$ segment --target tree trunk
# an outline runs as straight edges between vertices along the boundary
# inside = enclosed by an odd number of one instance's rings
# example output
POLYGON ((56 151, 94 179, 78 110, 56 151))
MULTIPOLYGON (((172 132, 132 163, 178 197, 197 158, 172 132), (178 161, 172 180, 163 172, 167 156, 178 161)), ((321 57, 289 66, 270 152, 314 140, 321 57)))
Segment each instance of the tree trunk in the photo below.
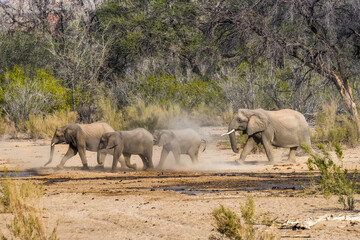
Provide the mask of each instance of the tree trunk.
POLYGON ((342 98, 349 112, 350 113, 355 124, 357 129, 357 133, 358 139, 360 136, 360 124, 358 116, 358 113, 355 101, 354 102, 352 91, 347 79, 345 83, 343 83, 334 71, 331 71, 331 75, 332 77, 331 79, 339 91, 342 98), (344 87, 347 86, 349 87, 344 87))

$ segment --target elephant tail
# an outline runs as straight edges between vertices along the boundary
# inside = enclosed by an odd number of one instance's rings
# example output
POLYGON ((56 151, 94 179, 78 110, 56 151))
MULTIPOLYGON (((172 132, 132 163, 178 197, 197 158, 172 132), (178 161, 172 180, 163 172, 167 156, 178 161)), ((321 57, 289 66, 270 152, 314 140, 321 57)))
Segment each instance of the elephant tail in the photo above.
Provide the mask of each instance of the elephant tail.
POLYGON ((203 139, 201 139, 201 143, 205 144, 204 145, 204 147, 202 151, 203 153, 206 149, 207 141, 203 139))

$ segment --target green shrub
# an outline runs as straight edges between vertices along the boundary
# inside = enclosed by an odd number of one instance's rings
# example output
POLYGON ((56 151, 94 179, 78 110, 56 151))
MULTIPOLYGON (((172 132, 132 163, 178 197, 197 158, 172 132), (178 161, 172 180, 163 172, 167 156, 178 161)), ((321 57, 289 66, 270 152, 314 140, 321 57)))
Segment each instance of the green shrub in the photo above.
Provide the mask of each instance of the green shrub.
MULTIPOLYGON (((263 218, 266 217, 267 223, 272 221, 268 220, 268 215, 255 215, 255 207, 253 198, 250 195, 247 199, 244 205, 240 205, 241 213, 241 218, 237 216, 234 212, 227 208, 222 205, 218 208, 213 210, 212 214, 216 221, 216 230, 221 234, 225 236, 230 239, 240 240, 243 239, 249 240, 258 239, 279 239, 278 235, 274 231, 269 231, 269 232, 254 228, 254 224, 262 224, 265 222, 263 218)), ((211 239, 222 239, 217 237, 213 235, 208 238, 211 239)))
POLYGON ((212 214, 215 218, 216 222, 216 230, 220 233, 231 239, 242 239, 241 236, 243 236, 245 231, 244 226, 245 225, 241 223, 241 219, 232 211, 230 209, 226 208, 222 205, 220 205, 220 207, 214 210, 212 214))
POLYGON ((181 81, 172 76, 165 74, 160 74, 156 76, 139 77, 136 89, 136 94, 134 91, 133 95, 140 97, 146 104, 157 104, 163 107, 167 107, 176 104, 180 105, 182 109, 191 110, 195 109, 203 104, 215 109, 223 111, 223 110, 226 105, 225 95, 219 85, 213 81, 209 81, 196 79, 192 79, 186 82, 181 81))
POLYGON ((51 73, 45 71, 40 69, 36 72, 36 75, 32 76, 27 72, 23 71, 20 67, 14 66, 13 70, 8 70, 2 75, 0 75, 0 105, 3 110, 3 113, 6 114, 9 119, 17 124, 22 121, 28 120, 31 113, 37 115, 50 113, 60 109, 64 109, 68 108, 66 96, 67 96, 67 90, 61 86, 60 81, 54 78, 51 73))
POLYGON ((312 171, 316 168, 320 171, 320 176, 315 187, 326 197, 333 195, 338 196, 339 203, 343 204, 344 209, 354 210, 355 206, 354 196, 357 192, 357 188, 356 183, 358 178, 358 174, 356 168, 351 177, 347 169, 343 169, 342 164, 343 154, 339 145, 335 143, 335 151, 338 159, 341 165, 340 166, 334 163, 334 162, 329 155, 323 144, 318 144, 319 149, 323 152, 323 157, 310 151, 309 147, 303 146, 305 150, 310 156, 307 163, 309 170, 312 171))

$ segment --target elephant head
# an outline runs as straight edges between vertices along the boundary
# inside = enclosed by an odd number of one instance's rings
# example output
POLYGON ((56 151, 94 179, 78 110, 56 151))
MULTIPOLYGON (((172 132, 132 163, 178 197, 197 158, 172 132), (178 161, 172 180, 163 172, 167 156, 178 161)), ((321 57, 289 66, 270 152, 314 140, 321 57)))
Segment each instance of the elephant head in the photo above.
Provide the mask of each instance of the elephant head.
POLYGON ((154 145, 163 146, 171 141, 175 138, 176 138, 175 134, 171 131, 167 130, 155 130, 154 134, 153 135, 154 141, 154 145))
POLYGON ((65 126, 57 128, 52 139, 51 144, 50 158, 49 161, 43 166, 46 166, 51 163, 53 158, 54 152, 54 148, 56 144, 64 143, 68 143, 71 144, 76 147, 78 144, 79 138, 78 140, 79 133, 80 135, 82 131, 79 125, 75 124, 70 124, 65 126))
POLYGON ((269 121, 266 115, 260 110, 239 109, 237 114, 234 117, 230 123, 228 128, 228 132, 230 139, 232 150, 236 153, 240 152, 239 151, 239 147, 238 149, 236 142, 235 131, 242 131, 246 133, 246 134, 250 136, 259 132, 260 132, 264 131, 267 127, 269 123, 269 121))
POLYGON ((97 155, 97 161, 100 165, 101 164, 100 161, 101 151, 104 149, 111 149, 115 148, 118 144, 122 143, 122 141, 119 133, 113 132, 108 132, 103 134, 102 135, 98 146, 97 155))

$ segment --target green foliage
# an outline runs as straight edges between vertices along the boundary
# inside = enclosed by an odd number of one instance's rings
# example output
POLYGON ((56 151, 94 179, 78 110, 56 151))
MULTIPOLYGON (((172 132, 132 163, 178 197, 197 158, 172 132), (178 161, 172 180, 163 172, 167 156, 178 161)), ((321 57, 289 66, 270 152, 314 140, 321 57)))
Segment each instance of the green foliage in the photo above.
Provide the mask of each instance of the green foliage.
POLYGON ((58 109, 63 109, 67 107, 67 100, 65 97, 67 90, 61 86, 61 82, 53 77, 52 74, 40 69, 37 72, 32 78, 28 73, 23 71, 20 67, 14 66, 13 70, 8 70, 2 75, 0 75, 0 105, 4 112, 10 120, 16 123, 28 119, 30 114, 45 114, 50 113, 58 109))
POLYGON ((307 146, 302 146, 305 150, 305 151, 311 155, 307 163, 309 170, 312 171, 316 168, 320 171, 320 176, 317 182, 318 186, 317 187, 323 194, 326 198, 332 195, 338 196, 339 203, 343 204, 344 209, 353 210, 355 207, 354 194, 356 194, 358 189, 356 185, 356 182, 358 178, 358 174, 356 168, 351 177, 347 169, 343 169, 342 164, 343 154, 339 145, 335 143, 335 150, 340 166, 335 163, 331 158, 325 148, 323 144, 318 144, 318 148, 323 152, 323 156, 318 155, 313 153, 307 146))
POLYGON ((48 41, 45 33, 38 31, 28 33, 17 28, 17 31, 11 34, 0 34, 0 74, 2 74, 8 69, 12 69, 16 65, 22 66, 26 66, 31 69, 46 68, 48 69, 49 65, 52 61, 50 54, 46 48, 48 45, 48 41))
POLYGON ((95 12, 103 29, 104 27, 107 38, 113 38, 114 42, 112 49, 111 63, 118 69, 123 71, 129 64, 138 63, 140 59, 160 56, 171 61, 172 55, 176 55, 181 62, 186 62, 190 59, 195 59, 197 52, 201 45, 203 35, 197 26, 198 22, 198 5, 194 2, 154 0, 148 1, 132 1, 110 0, 95 12))
MULTIPOLYGON (((212 213, 216 221, 216 230, 221 234, 225 236, 230 239, 239 240, 243 239, 247 240, 262 239, 266 240, 274 239, 278 239, 277 234, 272 231, 268 232, 257 229, 254 228, 254 224, 260 224, 264 223, 263 215, 257 216, 255 214, 255 207, 253 197, 249 196, 246 201, 244 205, 240 205, 241 213, 241 218, 237 216, 234 212, 227 208, 222 205, 218 208, 214 209, 212 213)), ((223 239, 221 238, 216 238, 216 236, 210 236, 209 240, 210 239, 223 239)), ((264 215, 266 218, 268 221, 268 215, 264 215)))
POLYGON ((358 142, 358 137, 357 132, 356 125, 352 119, 347 115, 341 114, 337 115, 336 113, 338 108, 335 101, 332 101, 328 104, 324 104, 322 107, 322 111, 316 115, 316 120, 315 133, 313 137, 313 142, 328 142, 331 144, 339 143, 344 144, 351 146, 355 146, 358 142))
POLYGON ((202 104, 213 106, 216 109, 222 109, 226 106, 225 98, 221 89, 215 82, 193 79, 183 83, 174 77, 165 74, 161 74, 157 76, 140 77, 134 94, 138 95, 142 99, 147 103, 156 104, 166 107, 173 104, 178 104, 183 108, 189 110, 194 109, 202 104))
POLYGON ((244 230, 241 228, 245 225, 241 224, 241 219, 233 212, 230 209, 226 208, 222 205, 220 205, 220 207, 214 210, 212 214, 215 217, 216 221, 216 230, 220 233, 231 239, 242 239, 241 237, 244 230))

